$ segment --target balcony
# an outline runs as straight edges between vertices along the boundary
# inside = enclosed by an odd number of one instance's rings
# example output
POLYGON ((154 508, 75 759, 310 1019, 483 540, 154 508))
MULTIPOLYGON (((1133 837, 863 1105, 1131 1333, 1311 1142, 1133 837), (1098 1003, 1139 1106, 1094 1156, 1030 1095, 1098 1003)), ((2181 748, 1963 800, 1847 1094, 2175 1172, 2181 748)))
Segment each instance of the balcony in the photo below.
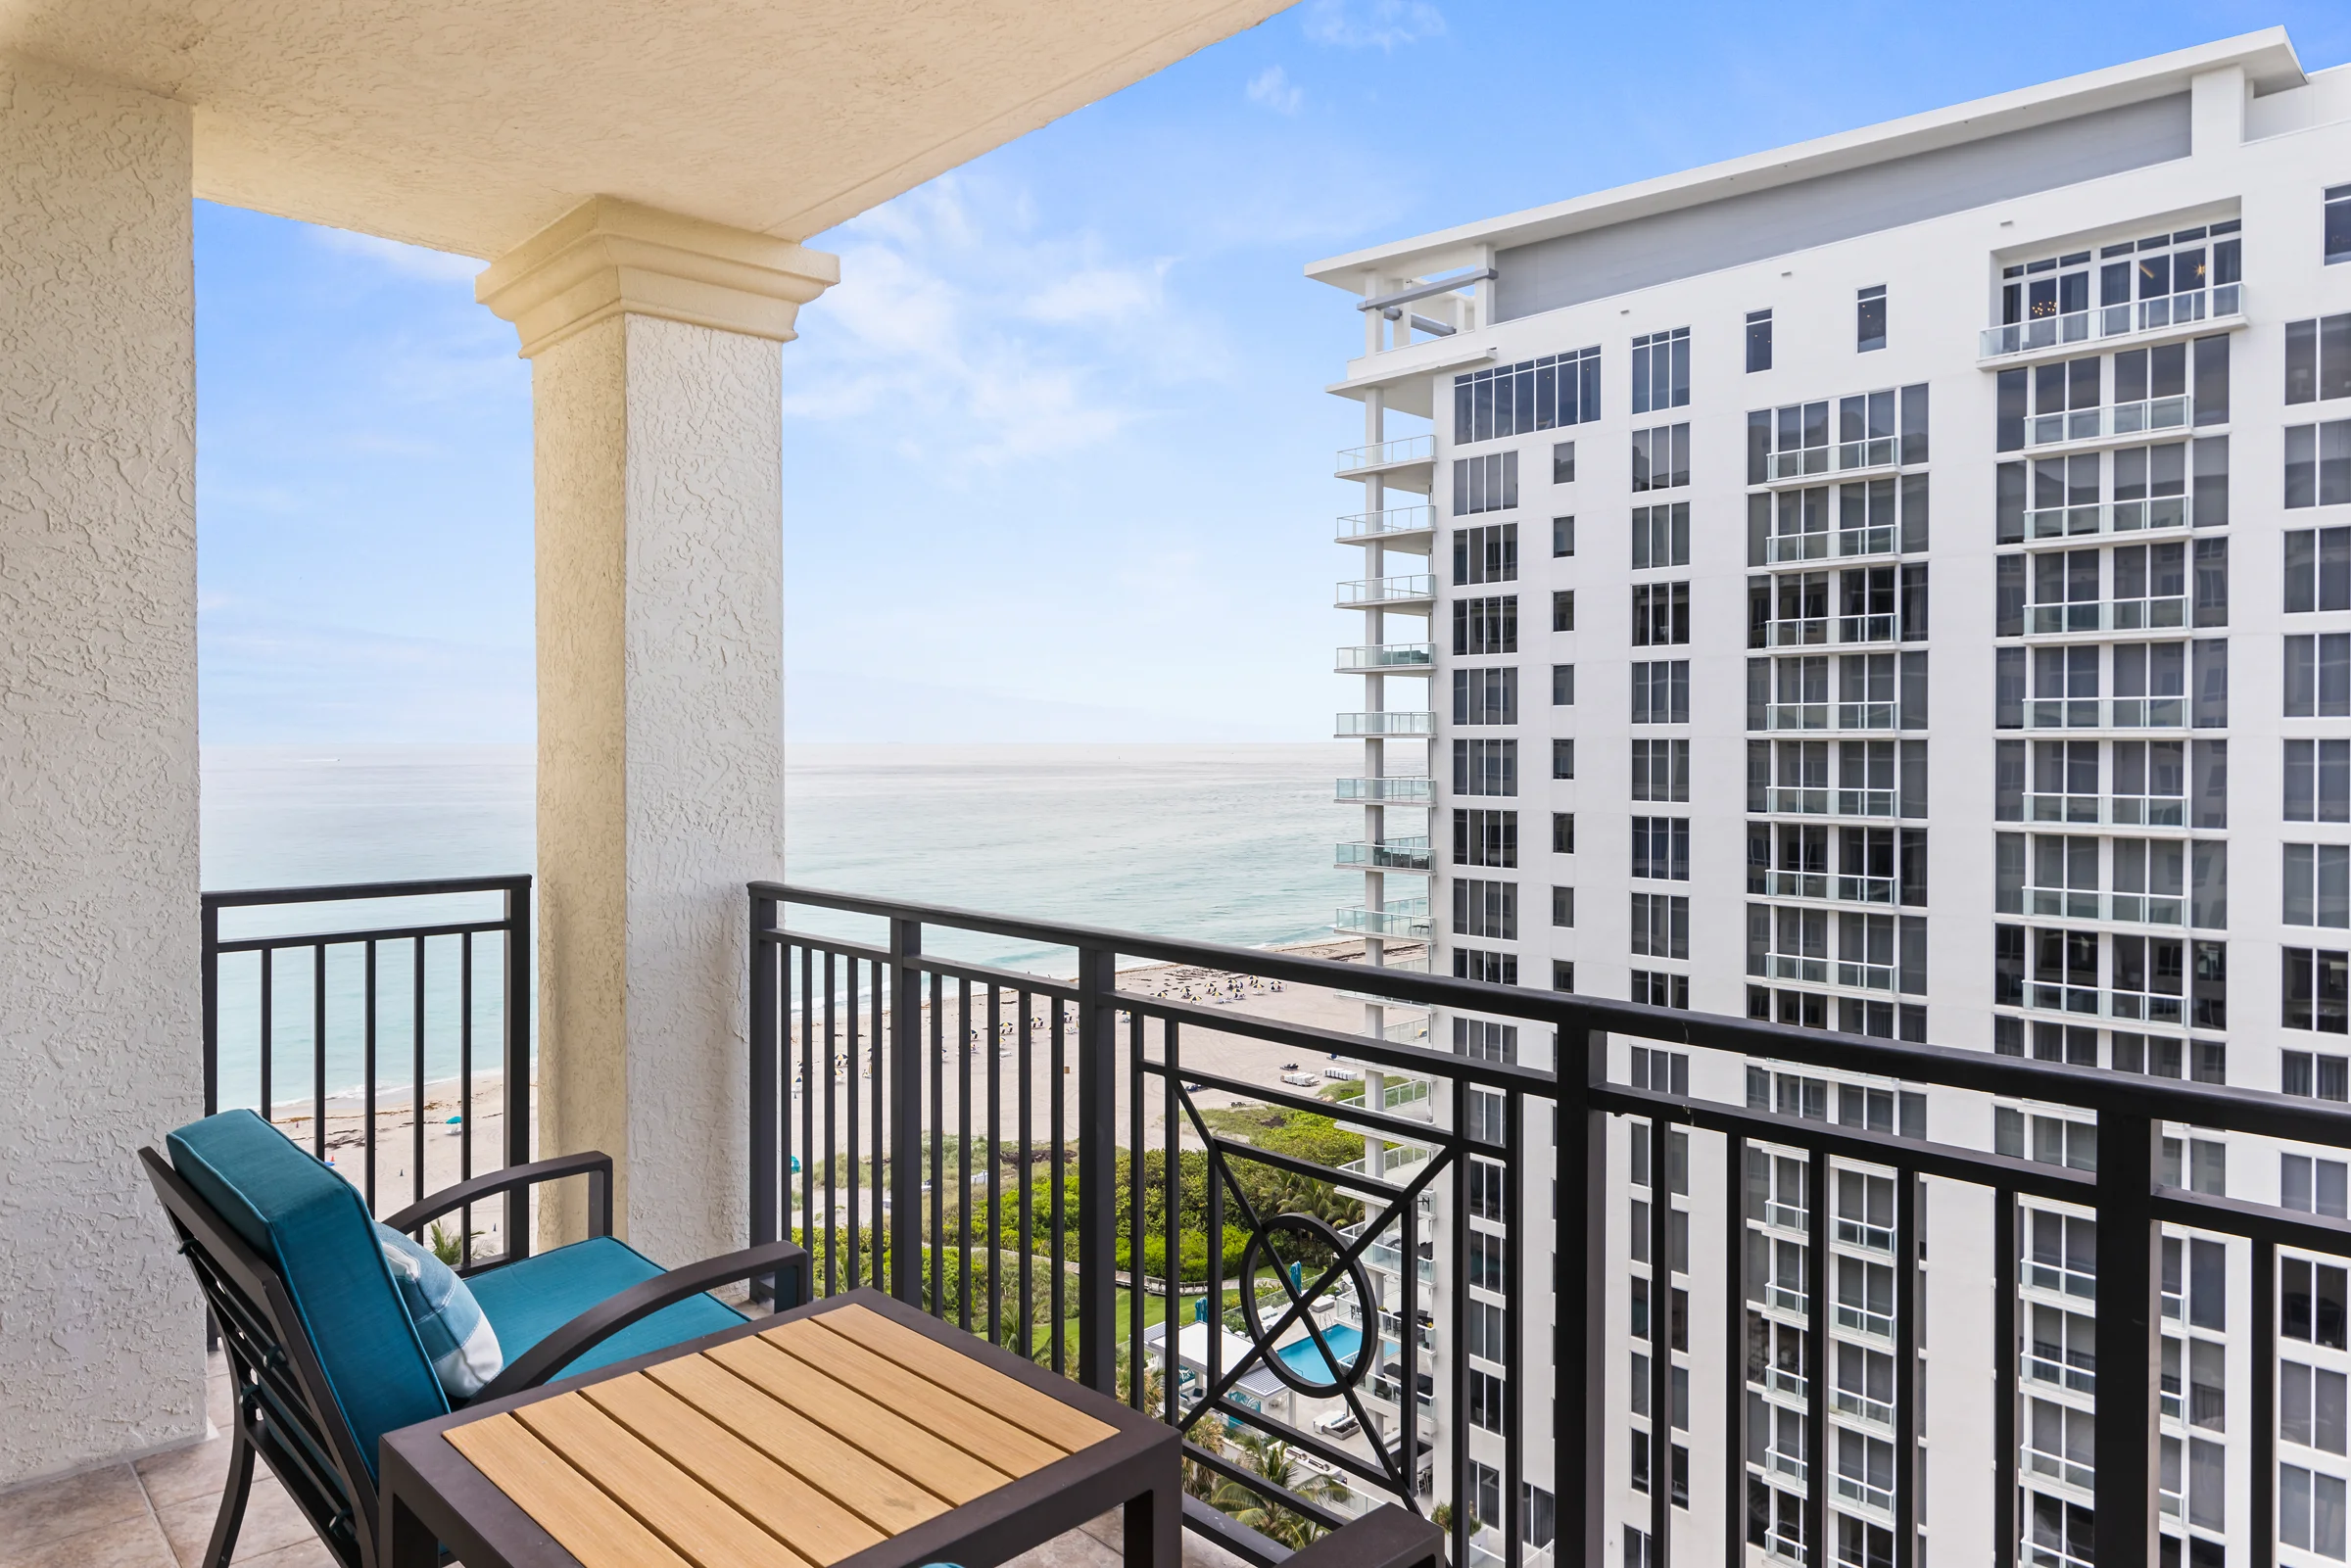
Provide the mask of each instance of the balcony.
POLYGON ((2024 606, 2021 636, 2040 638, 2186 629, 2188 622, 2188 600, 2184 594, 2150 597, 2037 603, 2024 606))
POLYGON ((1897 704, 1892 701, 1810 701, 1751 704, 1749 731, 1789 732, 1886 731, 1897 728, 1897 704))
POLYGON ((1427 503, 1340 516, 1337 521, 1337 543, 1358 545, 1377 542, 1385 547, 1405 549, 1412 553, 1426 553, 1437 522, 1436 509, 1427 503))
MULTIPOLYGON (((2192 528, 2193 510, 2191 496, 2177 496, 2032 509, 2024 512, 2023 543, 2094 537, 2103 534, 2134 534, 2192 528)), ((2002 543, 2017 543, 2003 538, 2002 543)))
POLYGON ((1777 785, 1750 789, 1747 809, 1751 815, 1826 816, 1867 820, 1893 820, 1898 816, 1896 792, 1890 788, 1831 788, 1824 786, 1790 786, 1777 785))
POLYGON ((1892 524, 1866 527, 1831 529, 1824 527, 1768 536, 1765 546, 1767 563, 1779 565, 1901 553, 1899 529, 1892 524))
POLYGON ((2210 330, 2216 325, 2225 329, 2244 326, 2244 284, 2234 283, 2191 292, 2104 307, 1984 329, 1980 337, 1979 363, 1989 366, 2065 356, 2087 344, 2119 349, 2210 330))
POLYGON ((2184 926, 2185 899, 2180 893, 2105 892, 2095 889, 2078 889, 2027 886, 2021 893, 2022 912, 2035 917, 2178 927, 2184 926))
POLYGON ((1899 436, 1889 434, 1868 438, 1788 450, 1768 454, 1765 484, 1772 489, 1786 489, 1847 479, 1864 479, 1896 472, 1902 468, 1899 436))
POLYGON ((1417 606, 1409 612, 1426 615, 1433 603, 1436 590, 1435 578, 1428 574, 1409 574, 1390 577, 1340 582, 1336 590, 1337 608, 1392 608, 1417 606))
POLYGON ((2116 731, 2183 730, 2187 727, 2187 699, 2183 695, 2102 698, 2035 698, 2023 704, 2024 727, 2030 730, 2116 731))
POLYGON ((1336 869, 1429 874, 1431 867, 1430 843, 1426 836, 1393 838, 1375 842, 1349 841, 1336 844, 1334 863, 1336 869))
POLYGON ((2022 798, 2020 822, 2035 824, 2151 827, 2180 829, 2185 826, 2184 798, 2179 796, 2110 795, 2077 793, 2027 792, 2022 798))
POLYGON ((1427 805, 1434 804, 1433 780, 1426 776, 1395 776, 1342 778, 1335 781, 1335 799, 1342 803, 1427 805))
POLYGON ((1426 676, 1433 670, 1435 644, 1428 642, 1410 642, 1348 646, 1338 648, 1335 657, 1336 674, 1385 674, 1426 676))
POLYGON ((1828 615, 1771 620, 1751 624, 1750 646, 1783 648, 1894 642, 1898 640, 1898 618, 1892 612, 1872 614, 1828 615))
POLYGON ((2193 400, 2186 394, 2031 416, 2024 421, 2024 442, 2026 451, 2068 450, 2135 440, 2172 432, 2185 432, 2193 423, 2193 400))
POLYGON ((1431 926, 1427 898, 1390 900, 1382 909, 1341 908, 1335 913, 1333 928, 1344 933, 1394 939, 1425 940, 1430 935, 1431 926))
POLYGON ((1334 476, 1343 479, 1366 479, 1377 477, 1389 486, 1427 495, 1433 485, 1434 436, 1426 434, 1338 451, 1334 476))
POLYGON ((1436 714, 1429 711, 1359 711, 1339 713, 1336 717, 1334 733, 1336 738, 1354 738, 1433 736, 1436 714))

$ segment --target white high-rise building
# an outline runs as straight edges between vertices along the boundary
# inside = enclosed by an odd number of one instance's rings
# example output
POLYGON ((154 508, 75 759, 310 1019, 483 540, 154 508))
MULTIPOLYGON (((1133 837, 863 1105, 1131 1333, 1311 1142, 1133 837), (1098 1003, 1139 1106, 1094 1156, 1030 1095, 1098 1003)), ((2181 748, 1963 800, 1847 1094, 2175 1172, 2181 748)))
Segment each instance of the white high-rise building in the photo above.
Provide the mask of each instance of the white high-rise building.
MULTIPOLYGON (((2351 68, 2306 72, 2276 29, 1341 256, 1308 270, 1362 302, 1365 350, 1331 390, 1364 404, 1366 445, 1338 460, 1364 493, 1339 529, 1362 562, 1340 594, 1364 628, 1338 661, 1364 688, 1340 734, 1365 737, 1365 766, 1339 791, 1365 818, 1340 861, 1366 868, 1365 896, 1341 928, 1418 942, 1452 974, 2341 1102, 2351 1087, 2351 68)), ((2020 1219, 2014 1406, 2002 1420, 1985 1284, 1993 1274, 1990 1206, 1927 1203, 1914 1544, 1897 1542, 1893 1181, 1839 1167, 1832 1182, 1834 1332, 1827 1366, 1804 1367, 1782 1301, 1801 1296, 1803 1164, 1750 1151, 1742 1237, 1725 1236, 1719 1144, 1688 1150, 1671 1267, 1701 1333, 1650 1366, 1647 1153, 1621 1128, 1607 1204, 1623 1289, 1609 1289, 1609 1553, 1641 1568, 1660 1513, 1680 1554, 1842 1563, 2079 1563, 2088 1558, 2087 1221, 2029 1209, 2020 1219), (1825 1553, 1804 1551, 1801 1497, 1825 1485, 1825 1553), (1744 1244, 1749 1301, 1730 1300, 1712 1262, 1744 1244), (1801 1451, 1807 1395, 1828 1397, 1824 1452, 1801 1451)), ((2346 1558, 2343 1311, 2287 1305, 2279 1350, 2317 1405, 2280 1394, 2274 1553, 2251 1542, 2246 1267, 2228 1242, 2166 1243, 2162 1562, 2313 1564, 2346 1558)), ((1612 1071, 1673 1090, 2087 1168, 2092 1130, 2039 1109, 1618 1047, 1612 1071)), ((2174 1129, 2178 1185, 2342 1216, 2341 1156, 2174 1129)), ((1548 1067, 1553 1045, 1498 1022, 1388 1007, 1370 1021, 1393 1036, 1548 1067)), ((1527 1389, 1527 1443, 1549 1444, 1549 1399, 1527 1389)), ((1548 1493, 1524 1503, 1543 1539, 1548 1493)))

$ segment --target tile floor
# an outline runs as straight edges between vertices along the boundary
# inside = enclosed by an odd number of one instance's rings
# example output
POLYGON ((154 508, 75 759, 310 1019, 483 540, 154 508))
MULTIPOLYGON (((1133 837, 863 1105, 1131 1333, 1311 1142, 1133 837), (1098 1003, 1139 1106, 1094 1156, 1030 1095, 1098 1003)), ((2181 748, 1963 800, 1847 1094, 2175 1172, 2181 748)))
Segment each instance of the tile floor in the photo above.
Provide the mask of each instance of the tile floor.
MULTIPOLYGON (((0 1494, 0 1568, 195 1568, 209 1544, 225 1473, 228 1439, 218 1434, 202 1444, 137 1462, 118 1465, 0 1494)), ((258 1468, 233 1562, 239 1568, 338 1568, 334 1559, 264 1465, 258 1468)), ((1121 1568, 1116 1515, 1109 1515, 1019 1557, 1004 1568, 1121 1568)), ((210 1415, 216 1431, 224 1433, 231 1400, 223 1359, 214 1355, 210 1383, 210 1415)), ((1237 1560, 1194 1538, 1186 1537, 1186 1568, 1237 1568, 1237 1560)))

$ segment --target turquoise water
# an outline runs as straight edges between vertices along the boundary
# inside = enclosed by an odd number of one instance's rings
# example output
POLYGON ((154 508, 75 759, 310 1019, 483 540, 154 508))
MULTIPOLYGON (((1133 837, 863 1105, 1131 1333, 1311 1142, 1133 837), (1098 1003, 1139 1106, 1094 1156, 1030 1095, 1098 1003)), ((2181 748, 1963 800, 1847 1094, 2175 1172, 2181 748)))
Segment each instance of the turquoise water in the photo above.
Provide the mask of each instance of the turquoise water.
MULTIPOLYGON (((788 763, 786 858, 791 879, 817 886, 1003 913, 1262 946, 1326 935, 1333 908, 1351 901, 1361 882, 1330 866, 1330 844, 1355 825, 1331 800, 1331 779, 1351 770, 1352 748, 1326 744, 1190 746, 794 746, 788 763)), ((207 890, 527 873, 534 867, 533 759, 529 747, 213 748, 204 757, 203 883, 207 890)), ((392 911, 326 905, 223 918, 223 936, 495 916, 496 898, 419 900, 392 911)), ((259 959, 227 960, 221 989, 222 1103, 254 1103, 258 1095, 259 959)), ((327 967, 327 1088, 334 1093, 363 1082, 360 952, 336 949, 327 967)), ((311 1092, 312 975, 307 967, 274 976, 275 1099, 311 1092)), ((408 947, 379 949, 379 1083, 406 1085, 410 1075, 414 985, 408 947)), ((455 1072, 457 1029, 456 938, 427 945, 425 1023, 427 1079, 455 1072)), ((1067 953, 1013 940, 934 938, 932 949, 955 957, 1067 972, 1067 953)), ((501 1022, 495 985, 497 939, 476 938, 476 1067, 494 1062, 501 1022)), ((877 923, 795 910, 793 925, 870 937, 877 923)))

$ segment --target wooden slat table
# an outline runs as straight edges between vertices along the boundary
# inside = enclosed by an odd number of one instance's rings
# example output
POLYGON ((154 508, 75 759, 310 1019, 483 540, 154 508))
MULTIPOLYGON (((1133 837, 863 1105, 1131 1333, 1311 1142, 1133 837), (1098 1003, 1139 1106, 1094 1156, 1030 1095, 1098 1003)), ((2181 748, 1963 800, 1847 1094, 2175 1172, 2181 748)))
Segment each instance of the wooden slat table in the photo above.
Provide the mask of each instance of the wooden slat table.
POLYGON ((428 1568, 442 1543, 473 1568, 903 1568, 942 1561, 984 1568, 1124 1504, 1127 1563, 1144 1568, 1177 1568, 1180 1555, 1179 1444, 1174 1429, 874 1292, 865 1289, 391 1434, 382 1441, 383 1568, 428 1568))

